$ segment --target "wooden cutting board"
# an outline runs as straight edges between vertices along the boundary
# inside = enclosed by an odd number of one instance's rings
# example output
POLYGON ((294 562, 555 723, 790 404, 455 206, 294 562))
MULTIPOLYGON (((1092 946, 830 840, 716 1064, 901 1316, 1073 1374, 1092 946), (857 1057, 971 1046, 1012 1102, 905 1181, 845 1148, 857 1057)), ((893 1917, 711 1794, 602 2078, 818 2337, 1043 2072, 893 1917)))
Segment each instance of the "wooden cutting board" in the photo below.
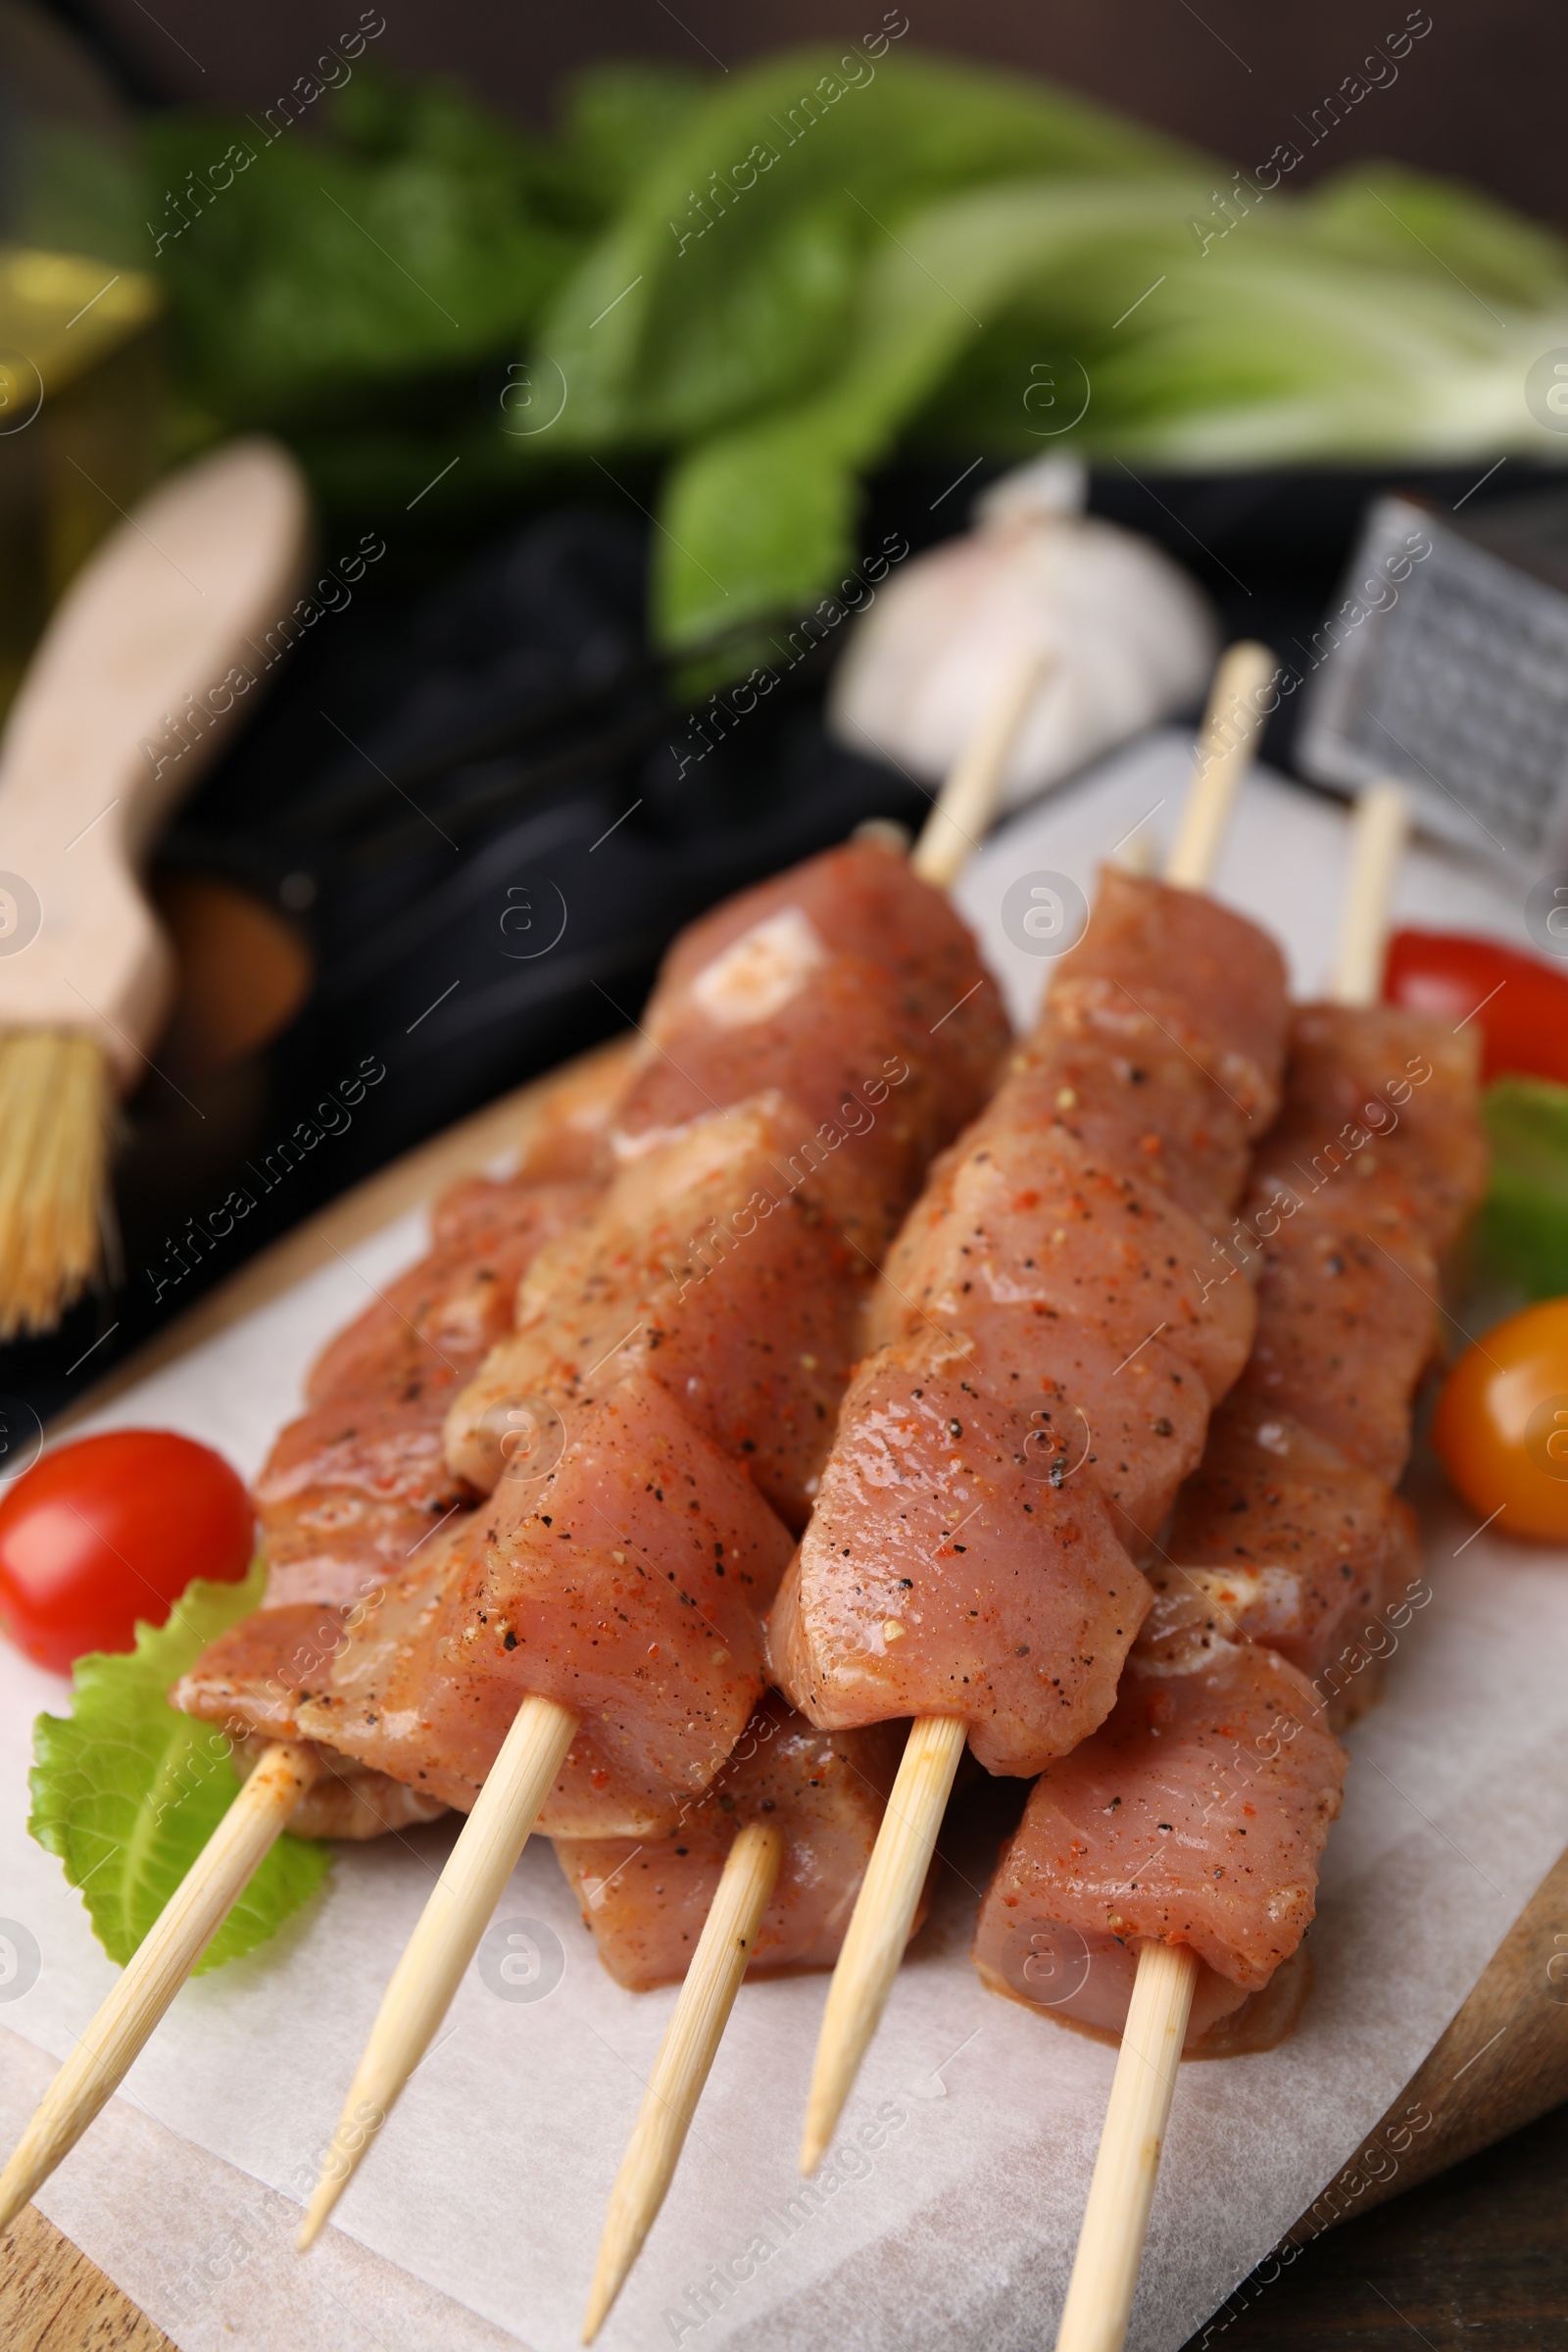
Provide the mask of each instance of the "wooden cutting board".
MULTIPOLYGON (((1287 2236, 1298 2245, 1480 2150, 1568 2099, 1568 1859, 1566 1853, 1548 1874, 1434 2048, 1346 2167, 1287 2236)), ((220 1285, 94 1388, 52 1428, 56 1435, 161 1367, 248 1316, 355 1244, 504 1153, 524 1151, 560 1079, 578 1080, 629 1052, 629 1041, 615 1041, 547 1079, 531 1083, 418 1148, 322 1210, 220 1285)), ((169 2340, 54 2227, 31 2207, 0 2244, 0 2346, 7 2352, 175 2352, 169 2340)))

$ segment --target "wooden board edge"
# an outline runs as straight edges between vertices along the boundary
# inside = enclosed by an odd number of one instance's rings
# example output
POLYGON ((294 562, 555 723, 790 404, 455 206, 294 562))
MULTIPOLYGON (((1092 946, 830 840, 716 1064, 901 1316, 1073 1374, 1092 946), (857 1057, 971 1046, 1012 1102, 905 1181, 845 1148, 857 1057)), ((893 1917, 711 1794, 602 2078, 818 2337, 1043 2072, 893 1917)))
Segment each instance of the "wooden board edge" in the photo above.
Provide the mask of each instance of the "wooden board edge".
POLYGON ((1484 2149, 1568 2099, 1568 1857, 1566 1852, 1548 1872, 1439 2040, 1345 2167, 1287 2233, 1282 2243, 1299 2245, 1484 2149))

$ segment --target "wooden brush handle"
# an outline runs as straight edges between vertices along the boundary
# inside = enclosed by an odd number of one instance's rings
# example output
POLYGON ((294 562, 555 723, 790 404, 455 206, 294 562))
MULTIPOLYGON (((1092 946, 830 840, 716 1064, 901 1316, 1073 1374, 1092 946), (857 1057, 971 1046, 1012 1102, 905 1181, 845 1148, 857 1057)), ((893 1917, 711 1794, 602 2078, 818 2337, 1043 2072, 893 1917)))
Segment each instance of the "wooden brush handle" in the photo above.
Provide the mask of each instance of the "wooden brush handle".
POLYGON ((0 743, 0 1026, 10 1029, 84 1028, 98 1039, 122 1085, 142 1074, 142 1056, 167 1007, 172 977, 169 952, 135 880, 135 866, 158 828, 257 697, 283 644, 309 544, 308 495, 295 464, 279 446, 254 438, 231 444, 166 480, 107 538, 68 591, 34 657, 0 743))

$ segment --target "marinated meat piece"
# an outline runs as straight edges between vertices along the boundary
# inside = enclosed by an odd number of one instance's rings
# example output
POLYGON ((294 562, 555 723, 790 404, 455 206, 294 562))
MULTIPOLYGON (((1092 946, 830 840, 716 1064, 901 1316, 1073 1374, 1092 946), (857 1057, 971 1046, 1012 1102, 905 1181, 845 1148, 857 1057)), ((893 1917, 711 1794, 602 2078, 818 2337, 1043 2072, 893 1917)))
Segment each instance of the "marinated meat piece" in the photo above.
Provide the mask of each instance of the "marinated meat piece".
MULTIPOLYGON (((841 957, 876 967, 875 995, 891 1004, 918 1041, 921 1061, 935 1066, 955 1099, 945 1114, 951 1134, 981 1106, 1009 1037, 998 990, 980 962, 972 935, 945 893, 920 880, 906 859, 876 841, 854 841, 737 896, 685 930, 666 956, 646 1024, 658 1044, 668 1048, 677 1032, 689 1033, 695 1013, 705 1038, 765 1018, 762 1009, 813 985, 828 959, 841 957)), ((833 1087, 823 1077, 843 1044, 825 1028, 809 1069, 831 1115, 833 1087)), ((645 1122, 635 1085, 617 1116, 621 1135, 634 1134, 645 1122)), ((793 1094, 788 1076, 774 1071, 768 1082, 793 1094)))
POLYGON ((333 1661, 345 1642, 347 1625, 361 1610, 316 1603, 298 1603, 260 1609, 229 1628, 205 1649, 170 1692, 171 1703, 180 1710, 221 1726, 237 1740, 299 1738, 298 1710, 303 1697, 327 1681, 333 1661))
POLYGON ((1111 2034, 1124 2024, 1139 1944, 1152 1938, 1191 1946, 1203 1965, 1189 2031, 1189 2046, 1201 2039, 1220 2016, 1262 1988, 1298 1945, 1314 1913, 1318 1854, 1340 1804, 1346 1758, 1310 1687, 1295 1669, 1266 1649, 1231 1645, 1210 1653, 1199 1672, 1130 1671, 1111 1717, 1092 1739, 1041 1776, 982 1904, 973 1954, 985 1982, 1066 2019, 1111 2034))
POLYGON ((269 1572, 268 1607, 312 1600, 351 1603, 405 1565, 435 1526, 475 1493, 447 1467, 442 1443, 442 1419, 460 1384, 512 1320, 518 1280, 542 1243, 575 1226, 596 1192, 586 1185, 522 1185, 475 1179, 455 1188, 436 1208, 437 1246, 322 1352, 308 1384, 312 1408, 282 1431, 255 1484, 255 1495, 269 1572))
MULTIPOLYGON (((610 1132, 639 1049, 635 1036, 616 1038, 529 1088, 520 1116, 509 1115, 495 1147, 513 1157, 512 1181, 542 1184, 568 1182, 604 1183, 613 1165, 610 1132)), ((431 1236, 438 1247, 446 1238, 442 1230, 443 1202, 464 1190, 461 1182, 434 1207, 431 1236)), ((501 1109, 511 1115, 513 1105, 504 1103, 501 1109)))
POLYGON ((382 1769, 411 1772, 457 1805, 483 1780, 524 1696, 552 1696, 588 1719, 595 1750, 617 1784, 656 1790, 666 1804, 708 1785, 738 1738, 762 1690, 760 1620, 789 1558, 790 1537, 741 1469, 700 1432, 644 1365, 583 1396, 564 1425, 561 1457, 544 1475, 509 1475, 450 1548, 451 1573, 387 1668, 377 1611, 333 1665, 331 1696, 352 1693, 364 1647, 376 1649, 377 1706, 354 1721, 337 1705, 302 1707, 301 1728, 382 1769))
POLYGON ((386 1289, 318 1357, 307 1383, 307 1401, 313 1405, 356 1392, 392 1395, 445 1379, 452 1387, 468 1375, 486 1351, 512 1325, 518 1281, 541 1246, 571 1226, 598 1197, 600 1188, 584 1184, 543 1185, 469 1179, 447 1195, 433 1215, 434 1243, 428 1254, 386 1289))
POLYGON ((442 1412, 455 1384, 445 1376, 391 1399, 366 1391, 330 1399, 284 1428, 253 1489, 269 1574, 267 1608, 308 1599, 347 1604, 363 1596, 404 1566, 444 1518, 473 1497, 471 1490, 448 1470, 442 1444, 442 1412))
POLYGON ((875 969, 836 958, 821 982, 765 1021, 705 1041, 684 1029, 657 1053, 633 1090, 626 1109, 643 1123, 622 1136, 623 1157, 636 1159, 713 1108, 742 1100, 754 1089, 759 1068, 777 1074, 778 1090, 799 1107, 785 1156, 828 1157, 835 1136, 854 1136, 853 1186, 838 1205, 843 1230, 877 1263, 930 1159, 976 1106, 978 1088, 954 1101, 925 1038, 894 1014, 875 991, 875 969))
POLYGON ((872 1315, 873 1334, 902 1337, 925 1319, 962 1330, 976 1313, 995 1306, 1035 1309, 1073 1322, 1122 1359, 1158 1338, 1197 1374, 1212 1400, 1224 1393, 1240 1372, 1252 1341, 1253 1299, 1246 1281, 1224 1279, 1230 1268, 1214 1261, 1211 1234, 1172 1201, 1123 1170, 1091 1160, 1080 1144, 1059 1130, 1035 1135, 1004 1127, 1000 1104, 976 1147, 952 1171, 938 1198, 921 1201, 893 1249, 872 1315))
POLYGON ((1029 1775, 1081 1740, 1109 1712, 1124 1658, 1149 1604, 1149 1589, 1116 1540, 1104 1507, 1087 1478, 1055 1485, 1029 1447, 1035 1428, 1023 1404, 999 1400, 971 1378, 965 1349, 926 1338, 884 1349, 859 1369, 850 1393, 815 1512, 773 1614, 768 1639, 776 1681, 814 1722, 835 1729, 911 1715, 962 1715, 978 1761, 993 1772, 1029 1775))
POLYGON ((856 1144, 848 1143, 831 1170, 791 1181, 787 1149, 800 1133, 799 1113, 770 1096, 695 1121, 672 1142, 621 1171, 594 1216, 540 1252, 520 1290, 515 1332, 498 1345, 458 1400, 447 1423, 447 1457, 477 1489, 492 1486, 505 1457, 509 1409, 546 1401, 567 1415, 603 1365, 618 1372, 644 1361, 695 1422, 749 1472, 767 1499, 794 1528, 804 1524, 858 1340, 859 1314, 870 1266, 844 1239, 829 1205, 852 1172, 856 1144))
POLYGON ((760 1924, 749 1968, 753 1977, 830 1966, 835 1960, 871 1852, 902 1750, 902 1729, 890 1725, 834 1733, 815 1730, 772 1692, 766 1693, 722 1772, 699 1797, 685 1801, 677 1821, 655 1839, 557 1839, 556 1851, 608 1971, 619 1984, 636 1990, 682 1981, 712 1901, 730 1845, 746 1822, 768 1818, 782 1831, 786 1845, 777 1886, 760 1924))
MULTIPOLYGON (((461 1706, 465 1683, 464 1660, 449 1664, 433 1639, 434 1630, 462 1589, 472 1523, 470 1516, 434 1539, 408 1573, 391 1580, 356 1616, 351 1637, 337 1646, 328 1676, 317 1677, 301 1700, 299 1729, 341 1755, 344 1770, 354 1758, 456 1806, 468 1811, 481 1786, 476 1763, 470 1773, 442 1762, 433 1728, 461 1706)), ((574 1740, 538 1825, 545 1834, 641 1837, 661 1832, 685 1800, 662 1781, 638 1780, 607 1752, 606 1736, 585 1725, 574 1740)))
POLYGON ((1165 1545, 1167 1557, 1149 1571, 1156 1595, 1139 1646, 1159 1657, 1169 1644, 1240 1640, 1275 1648, 1313 1683, 1337 1731, 1353 1721, 1377 1692, 1381 1611, 1405 1600, 1418 1582, 1419 1548, 1413 1513, 1383 1481, 1252 1391, 1249 1376, 1215 1413, 1202 1465, 1182 1489, 1165 1545))
POLYGON ((1479 1116, 1479 1036, 1398 1007, 1312 1004, 1298 1009, 1292 1028, 1290 1098, 1286 1116, 1269 1142, 1252 1190, 1258 1194, 1276 1168, 1280 1183, 1312 1193, 1337 1170, 1346 1171, 1353 1194, 1380 1191, 1415 1225, 1438 1260, 1445 1259, 1479 1205, 1487 1185, 1488 1152, 1479 1116))
POLYGON ((1101 870, 1099 891, 1084 937, 1061 962, 1047 1004, 1049 1016, 1062 983, 1102 982, 1106 999, 1155 1016, 1241 1103, 1254 1134, 1264 1130, 1277 1107, 1280 1043, 1286 977, 1278 948, 1264 931, 1208 896, 1126 873, 1109 864, 1101 870))
MULTIPOLYGON (((222 1634, 169 1693, 172 1705, 223 1728, 235 1741, 234 1766, 242 1779, 249 1776, 269 1740, 301 1738, 297 1711, 314 1685, 324 1682, 355 1611, 306 1604, 260 1610, 222 1634)), ((436 1818, 445 1808, 441 1801, 323 1747, 317 1748, 326 1773, 293 1809, 288 1826, 295 1836, 364 1838, 436 1818)))
POLYGON ((1164 1191, 1200 1221, 1221 1223, 1243 1188, 1257 1123, 1156 1020, 1099 982, 1067 982, 1053 988, 1050 1022, 1009 1057, 1007 1087, 994 1113, 984 1111, 971 1134, 984 1131, 993 1117, 1031 1135, 1058 1128, 1075 1138, 1091 1160, 1138 1170, 1141 1182, 1164 1191))
MULTIPOLYGON (((541 1242, 572 1225, 601 1188, 582 1179, 608 1162, 607 1122, 630 1056, 619 1045, 595 1055, 587 1068, 543 1088, 516 1141, 520 1173, 507 1180, 473 1177, 451 1186, 433 1206, 431 1250, 319 1357, 311 1384, 312 1409, 282 1433, 258 1483, 257 1496, 270 1577, 265 1606, 212 1643, 171 1694, 174 1705, 226 1727, 238 1741, 236 1770, 249 1772, 268 1739, 300 1738, 299 1709, 327 1682, 338 1655, 380 1604, 386 1578, 443 1558, 459 1507, 474 1497, 446 1468, 440 1424, 457 1383, 510 1320, 517 1280, 541 1242)), ((432 1819, 445 1809, 443 1799, 317 1743, 327 1772, 295 1807, 290 1827, 301 1836, 360 1838, 432 1819)), ((572 1817, 596 1826, 625 1817, 588 1806, 572 1817)))
POLYGON ((1411 1403, 1422 1373, 1434 1355, 1438 1334, 1438 1267, 1418 1235, 1391 1219, 1382 1233, 1365 1231, 1351 1213, 1338 1216, 1333 1197, 1309 1203, 1265 1244, 1257 1290, 1257 1332, 1248 1375, 1250 1387, 1272 1409, 1298 1418, 1390 1485, 1401 1476, 1409 1450, 1411 1403))
POLYGON ((1248 1381, 1275 1409, 1299 1419, 1389 1484, 1399 1478, 1408 1452, 1411 1398, 1437 1345, 1442 1259, 1481 1200, 1487 1157, 1479 1121, 1475 1048, 1438 1024, 1396 1008, 1304 1007, 1293 1024, 1290 1089, 1283 1117, 1259 1153, 1242 1219, 1262 1241, 1257 1338, 1248 1381))

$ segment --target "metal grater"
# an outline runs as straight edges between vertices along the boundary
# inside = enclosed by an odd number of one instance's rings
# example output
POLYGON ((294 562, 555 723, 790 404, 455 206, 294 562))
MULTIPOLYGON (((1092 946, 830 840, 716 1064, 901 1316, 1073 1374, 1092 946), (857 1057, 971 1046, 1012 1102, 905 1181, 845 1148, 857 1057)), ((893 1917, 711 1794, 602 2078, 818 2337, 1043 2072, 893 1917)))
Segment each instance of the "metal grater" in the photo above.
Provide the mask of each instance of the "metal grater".
POLYGON ((1408 783, 1426 828, 1501 864, 1568 864, 1568 488, 1486 507, 1461 526, 1401 496, 1384 497, 1373 506, 1339 603, 1312 641, 1319 665, 1308 685, 1296 758, 1304 776, 1352 789, 1383 774, 1408 783))

